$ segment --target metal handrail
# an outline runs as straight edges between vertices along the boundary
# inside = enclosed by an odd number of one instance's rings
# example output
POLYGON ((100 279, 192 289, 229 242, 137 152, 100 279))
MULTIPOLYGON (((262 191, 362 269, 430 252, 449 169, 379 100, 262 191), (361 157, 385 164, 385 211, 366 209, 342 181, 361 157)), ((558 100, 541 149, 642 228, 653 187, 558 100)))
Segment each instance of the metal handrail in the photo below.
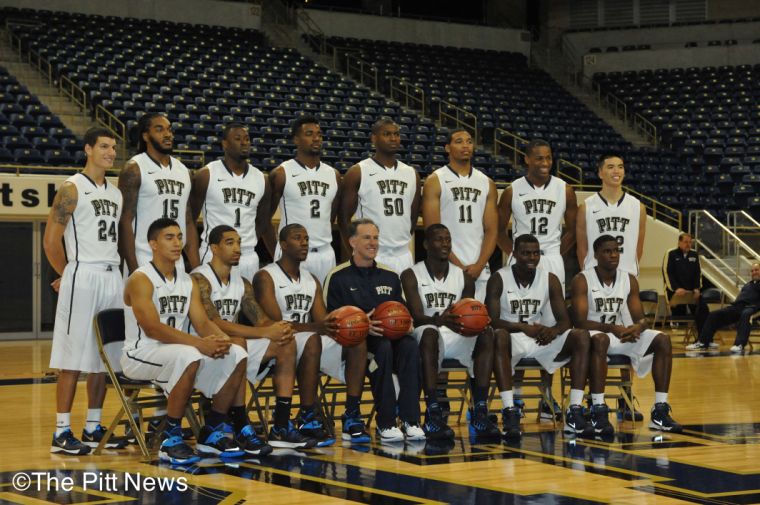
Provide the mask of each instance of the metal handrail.
POLYGON ((494 154, 499 155, 499 147, 503 147, 512 153, 512 163, 513 167, 517 167, 519 164, 519 156, 523 156, 525 153, 517 147, 517 143, 527 144, 528 140, 501 128, 494 128, 494 154), (509 137, 513 142, 511 145, 503 141, 500 137, 509 137))
POLYGON ((391 76, 387 78, 389 82, 389 95, 392 99, 397 101, 403 106, 407 108, 420 111, 423 116, 426 114, 426 107, 425 94, 423 89, 397 77, 391 76))
POLYGON ((658 131, 656 125, 647 119, 639 113, 635 113, 633 117, 633 124, 634 128, 638 133, 646 138, 655 147, 657 147, 659 143, 658 131))
POLYGON ((52 65, 45 59, 35 51, 30 49, 27 56, 28 63, 40 72, 43 76, 43 77, 47 78, 48 84, 52 84, 53 80, 52 65))
POLYGON ((440 100, 438 108, 438 120, 442 125, 446 125, 446 120, 450 120, 458 128, 463 128, 469 131, 473 138, 473 143, 478 144, 478 137, 477 116, 473 113, 466 110, 454 104, 444 100, 440 100), (468 118, 472 122, 466 122, 468 118))
POLYGON ((749 214, 746 211, 740 210, 736 211, 729 211, 727 214, 727 225, 733 230, 744 228, 760 228, 760 223, 756 220, 749 214), (739 226, 737 223, 737 216, 740 216, 750 222, 753 226, 739 226))
MULTIPOLYGON (((689 231, 694 237, 698 246, 706 250, 722 265, 729 271, 732 272, 737 287, 748 281, 741 274, 742 260, 747 261, 747 259, 744 255, 754 260, 753 262, 760 262, 760 255, 708 211, 700 210, 690 212, 689 219, 689 231), (722 232, 721 241, 724 248, 728 251, 733 247, 735 248, 736 263, 735 267, 730 265, 724 260, 722 255, 712 250, 701 238, 698 233, 699 229, 698 222, 701 216, 705 216, 711 223, 719 228, 722 232)), ((726 256, 729 257, 733 256, 732 252, 727 252, 726 256)))
POLYGON ((106 128, 113 133, 120 142, 118 142, 118 152, 120 157, 126 158, 127 152, 127 131, 125 123, 120 120, 116 116, 106 109, 99 103, 95 108, 95 121, 100 125, 106 128))
POLYGON ((71 79, 64 75, 61 74, 59 84, 59 91, 70 98, 82 111, 87 110, 87 93, 80 87, 74 83, 71 79))
POLYGON ((176 149, 172 151, 172 156, 183 162, 183 164, 188 165, 188 162, 195 163, 195 160, 191 157, 195 156, 199 156, 201 158, 199 160, 200 166, 196 167, 187 167, 190 168, 201 168, 206 165, 205 160, 205 152, 201 150, 186 150, 176 149))
POLYGON ((377 67, 361 58, 354 53, 346 53, 345 57, 346 63, 346 74, 352 77, 352 70, 356 73, 353 77, 358 80, 362 85, 369 86, 375 91, 379 91, 378 84, 378 76, 379 72, 377 67))

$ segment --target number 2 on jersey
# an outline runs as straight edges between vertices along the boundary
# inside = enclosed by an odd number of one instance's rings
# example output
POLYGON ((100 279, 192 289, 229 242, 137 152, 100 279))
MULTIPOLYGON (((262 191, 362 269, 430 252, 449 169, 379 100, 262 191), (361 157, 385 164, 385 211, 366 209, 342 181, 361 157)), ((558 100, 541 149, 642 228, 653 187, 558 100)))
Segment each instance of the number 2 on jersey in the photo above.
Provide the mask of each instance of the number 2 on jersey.
POLYGON ((311 217, 314 218, 319 218, 320 216, 320 201, 315 199, 310 202, 311 210, 311 217))

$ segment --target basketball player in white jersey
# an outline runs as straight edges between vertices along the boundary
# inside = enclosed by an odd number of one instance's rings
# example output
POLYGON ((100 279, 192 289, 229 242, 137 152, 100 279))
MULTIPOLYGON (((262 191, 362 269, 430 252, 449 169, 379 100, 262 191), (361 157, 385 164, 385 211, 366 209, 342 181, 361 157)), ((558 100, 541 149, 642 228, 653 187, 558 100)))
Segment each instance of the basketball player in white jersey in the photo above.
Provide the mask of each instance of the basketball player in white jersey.
POLYGON ((347 385, 346 412, 343 417, 343 440, 355 443, 368 443, 370 439, 359 413, 359 404, 362 393, 367 360, 367 342, 351 347, 343 347, 329 336, 337 329, 334 318, 328 316, 319 279, 305 268, 305 260, 310 253, 309 234, 301 224, 291 223, 280 230, 279 245, 282 252, 280 259, 257 272, 254 282, 255 296, 266 316, 275 321, 290 321, 294 328, 297 350, 297 372, 301 404, 296 423, 302 435, 317 440, 320 447, 332 445, 335 441, 324 428, 322 420, 316 411, 318 402, 317 391, 320 371, 347 385))
MULTIPOLYGON (((545 140, 536 139, 526 144, 524 160, 527 169, 526 175, 514 181, 509 188, 504 190, 499 201, 499 224, 498 244, 506 255, 512 255, 512 240, 507 231, 510 220, 512 221, 512 238, 528 233, 538 238, 541 249, 541 256, 539 267, 554 274, 560 282, 564 295, 565 289, 565 272, 563 256, 572 248, 575 237, 575 223, 577 210, 576 197, 573 188, 557 177, 551 175, 553 161, 551 147, 545 140), (565 225, 565 232, 563 235, 563 220, 565 225)), ((540 404, 541 418, 551 419, 551 409, 543 400, 540 404)), ((541 373, 551 397, 552 377, 545 373, 541 373)), ((518 371, 518 378, 523 377, 523 371, 518 371)), ((517 401, 522 406, 522 400, 517 401)))
MULTIPOLYGON (((46 255, 53 269, 61 275, 52 285, 59 294, 56 312, 50 367, 59 369, 56 391, 57 421, 50 452, 79 455, 88 454, 91 446, 96 448, 106 431, 100 424, 105 391, 105 369, 101 360, 93 328, 93 317, 101 310, 121 307, 122 282, 118 271, 117 228, 122 209, 122 196, 119 190, 105 178, 105 172, 112 168, 116 155, 116 141, 114 135, 104 128, 90 128, 84 136, 84 148, 87 158, 85 168, 79 173, 67 179, 56 193, 48 218, 43 242, 46 255), (87 373, 88 408, 87 423, 83 432, 84 443, 76 438, 70 428, 70 413, 80 372, 87 373)), ((107 447, 124 446, 115 442, 108 442, 107 447)))
POLYGON ((147 265, 138 268, 128 279, 124 293, 125 340, 120 362, 125 376, 138 380, 148 380, 160 385, 167 397, 167 411, 159 454, 159 458, 172 464, 190 464, 198 461, 200 457, 182 440, 181 419, 194 388, 213 401, 211 408, 205 416, 206 425, 201 429, 196 447, 200 453, 223 457, 238 457, 245 454, 238 442, 227 437, 227 414, 246 371, 246 351, 235 344, 207 317, 196 285, 189 275, 175 266, 182 252, 182 231, 177 221, 161 217, 148 226, 146 233, 153 255, 147 265), (186 333, 190 323, 201 337, 186 333))
MULTIPOLYGON (((322 145, 322 133, 316 117, 305 115, 295 119, 292 125, 292 135, 296 148, 296 157, 285 162, 270 173, 271 195, 270 219, 278 207, 280 212, 279 230, 292 223, 300 224, 309 230, 310 240, 310 250, 304 266, 322 283, 336 263, 335 254, 332 245, 332 225, 336 218, 340 199, 340 174, 336 169, 320 161, 322 145)), ((279 259, 281 252, 278 248, 274 259, 279 259)))
MULTIPOLYGON (((125 275, 150 262, 152 253, 146 238, 148 226, 160 216, 179 221, 186 242, 185 251, 191 269, 199 265, 197 228, 188 201, 191 189, 191 178, 188 169, 181 161, 171 156, 173 149, 173 135, 170 122, 163 113, 145 113, 140 118, 135 128, 139 153, 128 161, 120 172, 118 186, 124 196, 124 207, 119 225, 119 251, 126 264, 125 275)), ((185 270, 180 257, 177 264, 180 269, 185 270)))
MULTIPOLYGON (((602 183, 602 189, 597 193, 589 197, 580 205, 578 218, 576 226, 578 262, 582 269, 588 269, 597 265, 592 246, 595 240, 605 233, 614 236, 618 241, 620 249, 620 269, 637 277, 639 272, 638 264, 643 252, 646 223, 646 208, 637 198, 623 191, 625 172, 624 162, 621 156, 610 153, 601 155, 598 165, 598 174, 602 183)), ((621 400, 619 404, 619 415, 625 420, 643 421, 643 413, 631 409, 621 400)), ((625 369, 620 372, 624 379, 630 379, 629 370, 625 369)))
POLYGON ((414 335, 419 345, 422 365, 422 381, 426 404, 426 421, 423 427, 428 440, 454 438, 454 432, 446 423, 438 401, 436 388, 439 368, 444 359, 455 359, 467 368, 471 381, 474 408, 470 423, 470 434, 474 437, 500 437, 500 430, 488 419, 488 389, 493 363, 493 335, 489 330, 476 337, 462 337, 458 317, 449 313, 450 306, 463 298, 473 298, 475 290, 475 281, 449 260, 451 249, 451 235, 447 227, 439 223, 426 227, 424 243, 428 257, 402 273, 401 280, 406 301, 414 320, 414 335))
POLYGON ((579 434, 584 432, 586 425, 581 404, 588 372, 589 334, 586 330, 572 328, 566 308, 561 285, 556 275, 538 267, 541 258, 539 241, 533 234, 522 234, 515 239, 513 252, 514 264, 505 266, 492 275, 488 283, 486 304, 496 332, 496 348, 494 366, 495 377, 504 408, 504 426, 506 436, 519 436, 519 413, 515 416, 511 377, 518 362, 524 358, 534 358, 550 374, 569 362, 571 381, 569 407, 565 414, 565 431, 579 434))
POLYGON ((490 274, 488 262, 496 247, 496 242, 498 219, 496 207, 497 192, 494 182, 471 164, 474 151, 474 146, 471 135, 465 129, 455 129, 450 132, 445 149, 449 156, 449 163, 433 172, 425 181, 422 202, 422 213, 425 227, 438 223, 444 224, 450 231, 453 238, 450 261, 462 269, 475 280, 476 286, 475 297, 482 302, 485 297, 485 290, 490 274))
POLYGON ((592 248, 594 241, 602 235, 612 235, 617 239, 620 249, 620 269, 636 276, 639 272, 638 264, 642 254, 646 227, 646 208, 638 199, 622 189, 625 176, 624 160, 618 155, 609 153, 601 156, 598 165, 598 175, 602 182, 602 189, 585 200, 580 206, 576 227, 577 232, 577 254, 579 263, 583 269, 589 269, 597 264, 592 248))
MULTIPOLYGON (((271 360, 276 360, 273 376, 274 391, 277 398, 274 415, 274 428, 270 438, 271 446, 278 447, 300 448, 308 446, 308 441, 288 439, 288 426, 295 373, 296 348, 292 324, 284 321, 274 322, 267 318, 255 300, 252 285, 233 268, 241 257, 241 237, 233 226, 219 225, 210 231, 207 239, 212 254, 211 260, 192 271, 191 276, 197 284, 202 302, 209 318, 237 344, 248 350, 247 379, 254 385, 268 372, 266 367, 271 360), (241 312, 254 326, 238 323, 238 316, 241 312)), ((244 379, 241 383, 229 413, 230 421, 243 449, 250 455, 264 455, 271 452, 271 447, 265 444, 250 427, 246 413, 245 402, 247 383, 244 379)))
POLYGON ((193 178, 193 184, 190 200, 194 218, 202 214, 204 228, 200 238, 200 264, 209 262, 211 257, 209 234, 216 227, 223 224, 234 226, 241 238, 241 256, 237 269, 245 280, 251 281, 255 273, 259 268, 259 257, 255 250, 260 236, 271 255, 275 253, 275 237, 270 218, 269 179, 257 168, 248 163, 250 148, 250 139, 247 127, 240 123, 228 123, 224 128, 221 138, 225 158, 213 161, 198 171, 193 178))
POLYGON ((396 153, 400 150, 399 127, 392 119, 385 117, 375 122, 372 127, 371 140, 376 150, 372 157, 363 160, 349 169, 343 178, 338 222, 344 242, 348 244, 348 228, 353 218, 368 218, 373 220, 383 232, 376 261, 388 266, 399 274, 414 264, 414 258, 409 248, 419 214, 421 187, 419 174, 410 166, 396 159, 396 153))
POLYGON ((633 368, 641 378, 651 371, 655 386, 655 402, 651 412, 650 428, 664 431, 681 432, 683 428, 670 417, 670 406, 667 401, 672 367, 672 351, 670 338, 665 334, 649 329, 639 297, 639 287, 635 276, 619 267, 621 255, 617 237, 610 235, 602 235, 595 240, 592 248, 598 265, 580 272, 572 282, 572 308, 576 327, 588 329, 592 336, 592 360, 590 366, 590 388, 592 396, 591 423, 596 434, 611 435, 614 431, 608 420, 608 408, 604 401, 604 393, 607 370, 606 355, 625 355, 629 357, 633 368))
POLYGON ((499 245, 506 255, 512 254, 512 240, 507 232, 508 224, 512 220, 512 236, 516 237, 527 233, 536 237, 541 247, 541 255, 540 268, 555 274, 565 290, 565 270, 562 256, 570 251, 575 240, 575 225, 577 209, 576 198, 573 188, 560 178, 551 175, 553 159, 550 145, 545 141, 537 139, 528 143, 525 149, 524 161, 527 168, 526 175, 517 179, 503 192, 499 201, 499 245), (566 229, 563 235, 563 221, 566 229))

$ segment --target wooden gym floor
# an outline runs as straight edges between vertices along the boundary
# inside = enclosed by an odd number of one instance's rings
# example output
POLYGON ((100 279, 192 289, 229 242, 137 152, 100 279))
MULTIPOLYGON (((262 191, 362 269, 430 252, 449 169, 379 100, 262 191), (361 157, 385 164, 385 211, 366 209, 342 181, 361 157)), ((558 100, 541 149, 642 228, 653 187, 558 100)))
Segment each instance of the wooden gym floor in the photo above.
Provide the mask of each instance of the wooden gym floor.
MULTIPOLYGON (((686 357, 679 339, 673 338, 675 356, 670 398, 674 418, 685 425, 684 435, 664 435, 647 429, 648 413, 654 397, 651 378, 636 379, 634 390, 645 416, 645 423, 614 423, 618 432, 613 443, 565 437, 559 428, 526 417, 522 442, 511 444, 470 442, 465 424, 455 427, 459 437, 450 445, 423 443, 414 446, 350 448, 338 442, 332 447, 301 452, 281 450, 269 457, 225 463, 211 459, 184 470, 141 461, 135 447, 101 456, 67 457, 48 453, 55 420, 54 377, 47 375, 50 342, 0 342, 0 502, 29 504, 54 503, 151 503, 170 504, 211 503, 302 503, 311 505, 347 502, 370 503, 469 503, 474 504, 565 503, 760 503, 760 353, 733 357, 726 352, 733 339, 727 334, 719 354, 686 357)), ((81 434, 86 406, 84 382, 80 382, 72 418, 73 431, 81 434)), ((109 394, 103 417, 106 424, 116 411, 118 400, 109 394)))

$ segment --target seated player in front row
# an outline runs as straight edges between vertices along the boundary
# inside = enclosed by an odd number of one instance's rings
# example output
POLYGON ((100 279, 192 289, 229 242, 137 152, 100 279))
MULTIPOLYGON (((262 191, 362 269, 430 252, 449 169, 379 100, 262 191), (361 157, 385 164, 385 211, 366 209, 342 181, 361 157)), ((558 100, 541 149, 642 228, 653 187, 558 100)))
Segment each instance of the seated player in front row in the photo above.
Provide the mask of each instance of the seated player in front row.
POLYGON ((209 248, 212 254, 210 261, 196 268, 191 274, 199 289, 201 299, 209 319, 247 351, 247 380, 242 380, 229 415, 234 431, 245 436, 243 449, 250 455, 265 455, 271 452, 272 447, 302 448, 315 445, 295 430, 289 429, 290 408, 295 376, 296 345, 294 341, 292 324, 282 321, 275 323, 265 316, 255 300, 251 283, 243 277, 240 268, 231 268, 238 265, 241 254, 241 237, 233 227, 226 225, 218 225, 208 235, 209 248), (274 413, 274 424, 269 435, 269 445, 259 439, 249 425, 246 413, 245 398, 248 381, 255 384, 259 379, 261 367, 276 359, 272 378, 276 397, 274 413), (240 312, 244 314, 254 327, 237 323, 240 312))
POLYGON ((386 266, 377 264, 375 260, 379 245, 379 229, 372 220, 359 219, 350 223, 348 230, 348 241, 353 250, 351 259, 332 270, 325 283, 325 295, 327 309, 331 311, 347 305, 353 305, 368 313, 370 320, 370 331, 367 340, 367 350, 375 355, 368 367, 373 396, 377 410, 377 440, 382 443, 401 442, 405 440, 425 440, 425 434, 419 424, 420 413, 419 402, 419 350, 416 342, 410 335, 391 341, 384 337, 381 322, 372 320, 372 314, 377 306, 386 301, 395 301, 403 303, 401 282, 397 274, 386 266), (398 377, 399 392, 397 396, 393 375, 395 371, 398 377), (401 430, 396 425, 396 417, 401 419, 401 430))
POLYGON ((181 229, 176 221, 164 217, 153 222, 147 230, 147 239, 152 251, 152 261, 134 271, 127 281, 124 295, 125 313, 125 342, 120 361, 124 374, 131 379, 153 381, 159 384, 168 396, 165 427, 158 457, 174 464, 192 464, 201 458, 182 440, 181 419, 187 403, 195 388, 214 401, 206 417, 206 425, 201 430, 197 445, 199 452, 230 457, 244 455, 239 444, 247 445, 247 436, 241 429, 234 441, 225 435, 227 415, 246 370, 246 351, 235 344, 207 317, 196 284, 186 272, 176 269, 175 263, 180 259, 183 245, 181 229), (187 334, 188 319, 201 337, 187 334))
POLYGON ((502 399, 505 437, 519 437, 519 412, 514 406, 512 386, 512 375, 517 364, 522 358, 534 358, 550 374, 569 362, 571 378, 570 404, 565 416, 564 431, 580 434, 585 431, 586 424, 583 414, 582 402, 588 370, 589 334, 586 330, 572 329, 566 307, 560 282, 555 275, 538 267, 540 256, 540 245, 535 236, 525 234, 516 238, 513 252, 515 263, 501 268, 490 277, 487 287, 486 302, 496 337, 496 351, 494 365, 495 378, 502 399), (551 314, 556 322, 552 327, 543 324, 551 314))
POLYGON ((316 277, 306 269, 304 263, 309 253, 309 235, 304 226, 292 222, 279 231, 279 245, 282 253, 280 259, 266 266, 255 275, 254 288, 256 299, 267 317, 276 321, 283 320, 290 321, 294 327, 297 350, 298 378, 301 407, 296 420, 301 435, 317 440, 318 446, 327 446, 334 443, 316 413, 319 370, 347 385, 347 392, 342 439, 354 443, 368 443, 370 439, 360 415, 360 402, 367 363, 367 347, 366 342, 350 347, 343 347, 330 337, 336 328, 335 320, 327 314, 320 284, 316 277))
POLYGON ((610 435, 615 432, 608 419, 609 410, 604 401, 604 393, 607 370, 606 355, 625 355, 629 357, 633 368, 641 378, 651 370, 655 386, 655 403, 651 411, 650 428, 672 432, 682 432, 682 427, 670 417, 670 406, 667 402, 672 365, 672 352, 670 338, 665 334, 648 329, 642 306, 639 297, 639 286, 635 277, 618 268, 620 258, 619 245, 616 238, 610 235, 602 235, 593 242, 594 255, 598 264, 579 273, 572 281, 572 307, 575 325, 590 331, 592 338, 592 350, 590 368, 590 389, 592 397, 591 426, 597 435, 610 435))
POLYGON ((451 249, 451 234, 444 224, 433 224, 425 230, 424 246, 427 252, 427 258, 401 273, 401 280, 406 300, 415 325, 414 335, 419 343, 421 359, 423 390, 427 407, 425 424, 423 428, 428 439, 454 438, 454 432, 445 422, 441 408, 438 403, 436 386, 439 368, 444 358, 454 358, 467 368, 471 379, 474 409, 470 424, 470 433, 474 436, 500 436, 500 430, 488 418, 487 396, 493 361, 493 335, 489 330, 475 337, 461 336, 461 324, 457 322, 458 317, 449 312, 450 307, 461 299, 475 297, 475 281, 461 269, 449 261, 451 249))

